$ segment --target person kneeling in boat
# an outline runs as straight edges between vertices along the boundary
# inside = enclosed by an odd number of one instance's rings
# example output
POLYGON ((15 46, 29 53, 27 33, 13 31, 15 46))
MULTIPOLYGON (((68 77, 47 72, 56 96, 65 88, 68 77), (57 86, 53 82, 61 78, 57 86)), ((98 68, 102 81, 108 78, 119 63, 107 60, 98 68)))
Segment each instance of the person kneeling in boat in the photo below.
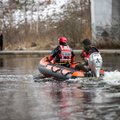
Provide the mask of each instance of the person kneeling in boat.
POLYGON ((52 53, 49 58, 49 60, 53 62, 55 64, 59 64, 66 67, 70 67, 70 63, 73 63, 74 61, 75 54, 74 53, 70 47, 67 43, 67 41, 68 41, 66 37, 60 37, 59 39, 58 37, 59 44, 52 52, 52 53))
POLYGON ((80 57, 82 58, 83 62, 82 62, 75 67, 75 69, 80 70, 84 70, 82 71, 88 72, 89 70, 88 64, 88 60, 90 56, 93 52, 99 52, 97 48, 93 46, 92 47, 91 40, 87 39, 84 39, 82 42, 84 49, 83 49, 81 54, 80 57))

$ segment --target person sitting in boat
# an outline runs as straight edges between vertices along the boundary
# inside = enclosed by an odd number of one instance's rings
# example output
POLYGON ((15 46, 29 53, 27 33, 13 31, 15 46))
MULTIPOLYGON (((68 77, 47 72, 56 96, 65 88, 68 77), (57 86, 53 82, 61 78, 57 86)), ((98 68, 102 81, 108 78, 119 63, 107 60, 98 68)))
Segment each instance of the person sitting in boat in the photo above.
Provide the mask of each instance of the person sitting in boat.
POLYGON ((91 53, 95 52, 99 52, 97 48, 93 46, 92 45, 90 40, 88 39, 84 39, 82 42, 84 49, 83 48, 81 55, 81 59, 82 57, 84 61, 88 61, 89 56, 90 58, 91 53))
POLYGON ((88 60, 90 56, 93 52, 99 52, 97 48, 93 46, 92 47, 91 40, 87 39, 84 39, 82 42, 84 49, 83 49, 81 54, 80 57, 82 58, 83 62, 82 62, 78 65, 76 67, 77 70, 82 70, 86 72, 89 71, 88 64, 88 60))
POLYGON ((52 52, 52 53, 49 58, 49 60, 53 62, 54 63, 62 65, 68 67, 70 67, 70 63, 73 63, 74 61, 75 55, 71 48, 70 47, 67 43, 67 41, 68 41, 66 37, 60 37, 59 39, 58 37, 59 44, 52 52))

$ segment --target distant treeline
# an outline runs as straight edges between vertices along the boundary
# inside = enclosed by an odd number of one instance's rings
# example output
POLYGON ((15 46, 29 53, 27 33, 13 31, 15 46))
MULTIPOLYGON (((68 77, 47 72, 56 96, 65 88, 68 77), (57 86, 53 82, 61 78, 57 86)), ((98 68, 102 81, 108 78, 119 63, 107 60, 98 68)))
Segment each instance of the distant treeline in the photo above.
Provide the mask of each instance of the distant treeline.
MULTIPOLYGON (((57 39, 58 39, 59 36, 64 36, 68 38, 70 46, 74 48, 75 49, 80 49, 81 47, 81 42, 84 38, 88 38, 92 39, 91 32, 91 21, 90 4, 90 0, 78 1, 69 0, 69 1, 66 5, 62 6, 61 10, 63 10, 63 13, 59 14, 54 13, 54 18, 59 18, 59 20, 52 19, 53 17, 48 16, 46 20, 41 19, 40 13, 40 9, 42 9, 44 5, 45 6, 52 4, 52 0, 45 0, 44 2, 40 2, 36 3, 35 0, 8 0, 8 2, 2 3, 1 2, 2 11, 3 11, 0 16, 0 25, 2 30, 4 34, 4 47, 7 49, 51 49, 55 47, 58 43, 57 39), (23 12, 24 14, 20 16, 24 18, 22 21, 17 22, 15 25, 16 21, 13 16, 16 10, 17 12, 18 10, 23 12), (27 16, 27 13, 30 11, 30 20, 27 16), (34 16, 35 12, 37 16, 37 20, 34 20, 34 16)), ((109 48, 113 47, 113 42, 115 47, 119 47, 120 43, 118 46, 117 42, 119 37, 120 39, 120 26, 119 25, 115 26, 114 26, 112 30, 114 31, 110 33, 107 32, 102 34, 100 40, 93 41, 95 45, 96 45, 101 48, 107 47, 106 46, 106 44, 109 48), (114 32, 115 29, 116 32, 114 32)))

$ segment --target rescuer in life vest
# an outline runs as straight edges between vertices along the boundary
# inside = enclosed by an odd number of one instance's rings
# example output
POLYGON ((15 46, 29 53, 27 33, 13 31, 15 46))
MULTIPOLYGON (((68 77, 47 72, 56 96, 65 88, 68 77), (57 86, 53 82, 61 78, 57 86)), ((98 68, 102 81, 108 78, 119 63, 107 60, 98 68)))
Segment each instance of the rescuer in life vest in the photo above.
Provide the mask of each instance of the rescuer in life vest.
POLYGON ((80 55, 81 59, 82 57, 83 63, 81 63, 78 65, 77 65, 75 69, 80 70, 84 70, 82 71, 88 72, 89 70, 88 64, 88 60, 90 56, 93 52, 99 52, 98 49, 93 46, 92 47, 91 40, 87 39, 84 39, 82 42, 84 49, 83 49, 81 54, 80 55))
POLYGON ((73 63, 74 61, 75 55, 71 48, 70 47, 67 43, 67 41, 68 41, 66 37, 60 37, 59 39, 58 37, 59 44, 52 52, 52 53, 49 58, 49 61, 54 61, 52 62, 58 64, 62 65, 66 67, 70 67, 70 63, 73 63))

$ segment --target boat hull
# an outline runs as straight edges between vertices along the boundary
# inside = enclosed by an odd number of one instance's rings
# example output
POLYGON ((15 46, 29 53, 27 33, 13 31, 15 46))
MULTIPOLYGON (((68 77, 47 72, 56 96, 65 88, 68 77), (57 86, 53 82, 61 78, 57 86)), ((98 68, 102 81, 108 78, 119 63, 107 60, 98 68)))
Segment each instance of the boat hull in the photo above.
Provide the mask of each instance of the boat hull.
MULTIPOLYGON (((79 78, 88 77, 90 76, 91 78, 91 75, 81 70, 76 70, 72 68, 68 68, 57 64, 54 64, 48 61, 47 57, 45 57, 41 59, 38 67, 40 73, 44 75, 46 77, 51 77, 55 79, 61 80, 65 80, 75 78, 79 78)), ((70 65, 75 67, 76 64, 77 66, 76 62, 75 64, 70 65)))

